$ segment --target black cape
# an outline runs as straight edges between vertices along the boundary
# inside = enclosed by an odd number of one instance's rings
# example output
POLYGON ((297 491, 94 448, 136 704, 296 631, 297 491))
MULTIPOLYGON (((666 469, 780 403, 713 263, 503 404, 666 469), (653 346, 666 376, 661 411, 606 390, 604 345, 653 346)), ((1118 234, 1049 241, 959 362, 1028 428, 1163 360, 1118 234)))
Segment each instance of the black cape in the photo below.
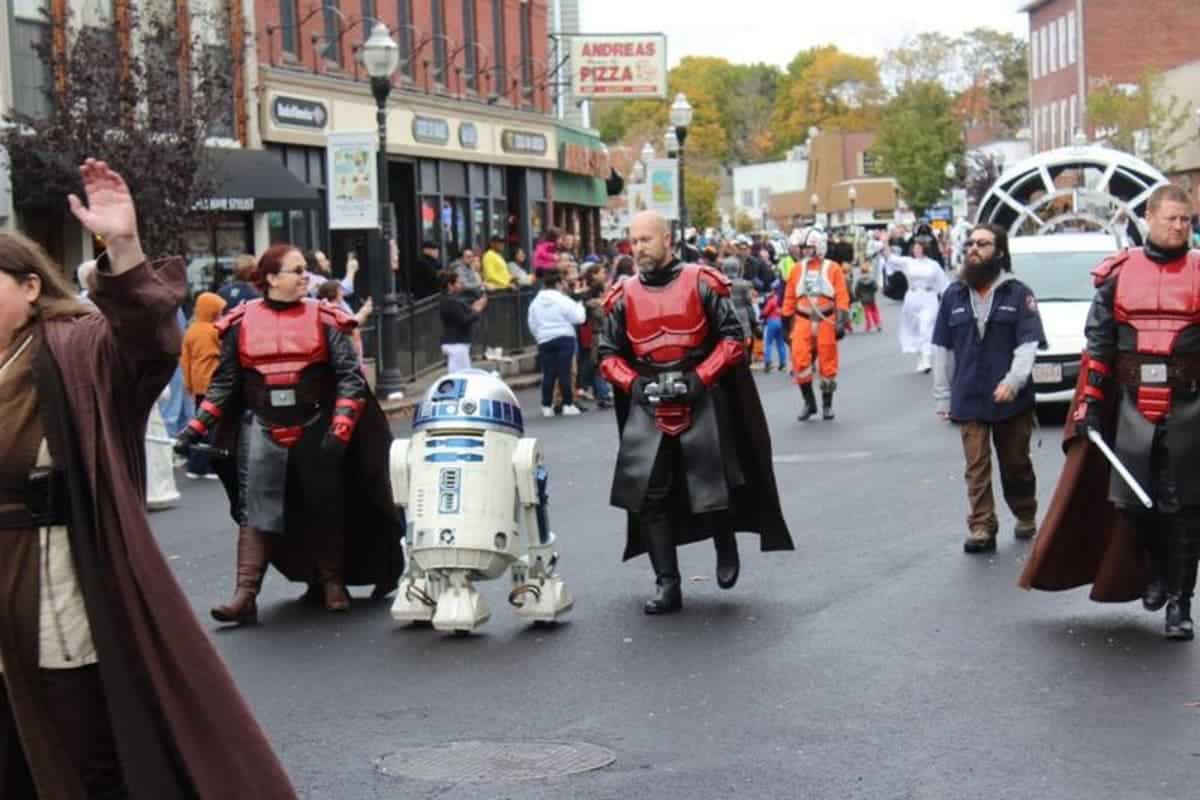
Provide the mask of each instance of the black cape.
MULTIPOLYGON (((693 514, 685 487, 678 487, 672 498, 672 525, 678 545, 704 540, 723 530, 761 534, 761 551, 794 550, 794 545, 782 512, 773 469, 772 452, 768 425, 750 369, 744 362, 729 370, 702 402, 712 403, 712 408, 697 411, 695 424, 704 424, 701 416, 707 412, 718 427, 722 449, 734 452, 744 478, 740 485, 730 487, 730 506, 727 511, 693 514)), ((685 461, 689 486, 698 487, 707 481, 724 478, 729 466, 727 459, 716 458, 685 461), (715 470, 721 477, 702 473, 715 470)), ((627 560, 647 551, 639 532, 638 513, 629 512, 627 516, 627 540, 622 559, 627 560)), ((630 420, 630 396, 614 387, 614 402, 619 433, 623 437, 630 420)), ((661 436, 647 438, 647 445, 652 451, 643 462, 647 470, 651 470, 661 436)))
MULTIPOLYGON (((389 470, 389 454, 393 436, 385 415, 372 392, 368 392, 362 412, 342 462, 344 491, 343 514, 344 547, 343 580, 348 585, 374 585, 378 587, 394 587, 403 573, 404 561, 401 543, 405 528, 404 513, 393 502, 389 470)), ((284 503, 288 529, 271 547, 271 562, 289 581, 312 582, 315 572, 315 556, 306 545, 322 534, 320 530, 308 530, 296 486, 289 481, 284 503)), ((214 467, 226 490, 235 522, 239 503, 237 474, 242 405, 239 397, 225 413, 215 435, 217 446, 228 451, 232 457, 215 461, 214 467)), ((292 456, 317 457, 315 452, 310 456, 298 453, 292 456)), ((301 441, 296 447, 304 447, 309 443, 301 441)))

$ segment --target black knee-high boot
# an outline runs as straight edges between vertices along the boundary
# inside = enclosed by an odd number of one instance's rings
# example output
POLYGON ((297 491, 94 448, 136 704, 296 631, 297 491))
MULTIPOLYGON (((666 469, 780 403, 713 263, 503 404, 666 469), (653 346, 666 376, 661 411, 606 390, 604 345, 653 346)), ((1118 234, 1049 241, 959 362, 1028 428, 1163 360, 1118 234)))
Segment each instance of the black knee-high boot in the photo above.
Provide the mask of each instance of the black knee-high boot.
POLYGON ((811 383, 800 384, 800 390, 804 399, 805 406, 798 418, 801 421, 806 421, 817 413, 817 403, 814 390, 811 383))
POLYGON ((676 612, 682 609, 681 577, 679 572, 677 551, 668 516, 664 512, 643 513, 640 522, 642 536, 656 576, 657 591, 655 597, 645 603, 644 612, 652 615, 676 612))
POLYGON ((1165 636, 1170 639, 1193 640, 1193 624, 1190 614, 1190 605, 1197 578, 1197 549, 1196 534, 1191 529, 1191 520, 1180 514, 1172 523, 1167 539, 1167 601, 1165 625, 1165 636))
POLYGON ((1151 569, 1151 576, 1144 590, 1142 600, 1145 610, 1154 612, 1161 609, 1167 603, 1167 535, 1151 526, 1142 526, 1138 531, 1148 558, 1151 569))
POLYGON ((719 588, 730 589, 735 585, 740 573, 740 561, 736 537, 732 531, 722 531, 714 534, 713 540, 717 558, 716 569, 716 577, 719 588))

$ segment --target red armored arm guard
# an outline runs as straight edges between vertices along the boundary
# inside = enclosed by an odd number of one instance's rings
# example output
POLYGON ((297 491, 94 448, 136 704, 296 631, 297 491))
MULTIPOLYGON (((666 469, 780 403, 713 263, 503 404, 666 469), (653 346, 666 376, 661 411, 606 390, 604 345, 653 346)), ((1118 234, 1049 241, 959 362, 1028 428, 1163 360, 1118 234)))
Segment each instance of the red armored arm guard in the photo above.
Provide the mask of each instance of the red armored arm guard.
POLYGON ((202 436, 207 436, 210 431, 222 417, 222 412, 220 408, 206 399, 200 405, 195 416, 188 424, 188 428, 192 429, 202 436))
MULTIPOLYGON (((707 388, 716 384, 727 370, 741 362, 745 357, 745 347, 741 342, 726 338, 722 338, 712 351, 696 368, 695 372, 707 388)), ((732 281, 720 271, 708 266, 701 266, 700 280, 722 297, 728 298, 731 294, 732 281)))
POLYGON ((739 342, 729 339, 721 339, 713 350, 697 367, 695 371, 705 386, 711 387, 717 383, 726 371, 740 363, 745 357, 745 346, 739 342))
POLYGON ((617 387, 623 392, 627 394, 631 391, 632 386, 638 374, 624 357, 613 355, 602 360, 599 366, 600 373, 607 381, 617 387))
POLYGON ((332 435, 348 444, 362 412, 364 401, 347 398, 339 398, 335 404, 334 414, 330 429, 332 435))

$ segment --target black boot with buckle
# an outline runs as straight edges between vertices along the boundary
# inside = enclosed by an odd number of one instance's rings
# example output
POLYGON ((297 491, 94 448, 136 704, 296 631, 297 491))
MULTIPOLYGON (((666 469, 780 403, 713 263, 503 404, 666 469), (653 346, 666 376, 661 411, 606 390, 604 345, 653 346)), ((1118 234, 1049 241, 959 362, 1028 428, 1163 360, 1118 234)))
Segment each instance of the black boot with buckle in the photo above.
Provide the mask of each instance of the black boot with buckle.
POLYGON ((656 576, 657 591, 654 597, 644 604, 645 614, 654 615, 678 612, 682 609, 681 577, 679 571, 677 551, 669 520, 665 513, 643 514, 641 521, 642 536, 656 576))
POLYGON ((814 389, 811 383, 800 384, 800 390, 803 396, 805 404, 804 408, 798 418, 801 421, 806 421, 815 415, 818 410, 814 389))

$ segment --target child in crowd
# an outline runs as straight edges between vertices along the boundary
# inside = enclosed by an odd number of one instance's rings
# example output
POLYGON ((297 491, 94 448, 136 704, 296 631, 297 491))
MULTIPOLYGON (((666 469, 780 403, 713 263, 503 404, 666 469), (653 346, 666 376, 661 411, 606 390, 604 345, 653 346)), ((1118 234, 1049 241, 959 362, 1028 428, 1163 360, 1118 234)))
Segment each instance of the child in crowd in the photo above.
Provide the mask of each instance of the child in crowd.
POLYGON ((878 332, 882 332, 881 317, 876 301, 876 296, 879 289, 879 285, 873 274, 872 265, 864 262, 860 269, 860 274, 854 284, 854 293, 856 298, 862 305, 865 318, 865 331, 870 333, 873 329, 878 332))

